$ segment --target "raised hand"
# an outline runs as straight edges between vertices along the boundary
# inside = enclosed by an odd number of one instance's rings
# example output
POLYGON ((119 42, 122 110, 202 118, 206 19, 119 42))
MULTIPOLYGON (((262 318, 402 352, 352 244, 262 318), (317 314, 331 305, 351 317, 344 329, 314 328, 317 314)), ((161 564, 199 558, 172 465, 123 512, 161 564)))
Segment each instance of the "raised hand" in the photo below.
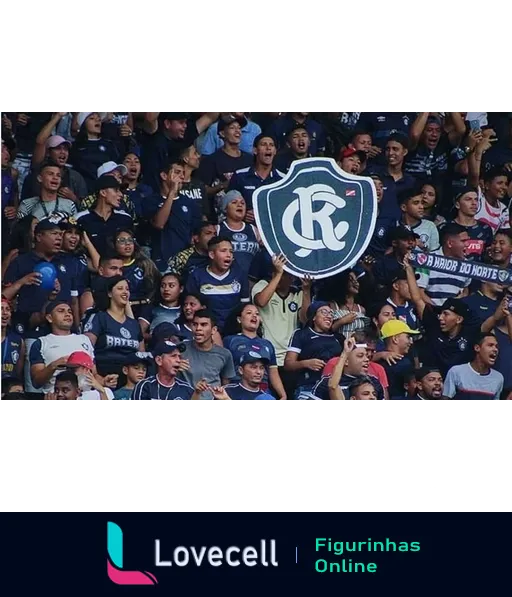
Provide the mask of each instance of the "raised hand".
POLYGON ((281 254, 277 255, 272 256, 272 262, 275 273, 282 274, 284 270, 284 266, 286 262, 286 258, 281 254))

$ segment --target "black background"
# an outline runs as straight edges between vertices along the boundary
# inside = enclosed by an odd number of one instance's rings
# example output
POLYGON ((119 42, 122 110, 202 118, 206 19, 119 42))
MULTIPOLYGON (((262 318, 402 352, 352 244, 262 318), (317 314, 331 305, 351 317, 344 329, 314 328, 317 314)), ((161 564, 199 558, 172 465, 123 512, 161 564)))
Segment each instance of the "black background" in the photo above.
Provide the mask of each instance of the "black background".
POLYGON ((395 595, 445 595, 502 594, 505 587, 510 592, 510 568, 512 555, 510 514, 472 513, 265 513, 233 514, 218 513, 102 514, 1 514, 0 591, 5 595, 38 595, 45 590, 50 595, 150 595, 156 592, 177 595, 232 594, 243 595, 249 593, 285 595, 293 593, 364 595, 375 595, 383 591, 395 595), (278 567, 211 567, 207 563, 198 568, 191 562, 187 567, 155 568, 154 563, 154 541, 161 539, 161 559, 170 559, 176 546, 259 546, 260 539, 276 539, 278 567), (319 558, 341 563, 342 557, 326 551, 315 552, 316 537, 330 537, 334 541, 385 541, 386 537, 394 541, 420 541, 420 552, 366 552, 345 554, 354 561, 377 562, 376 573, 319 573, 314 570, 314 561, 319 558), (124 569, 146 570, 154 574, 160 583, 155 586, 117 586, 107 578, 106 527, 109 520, 121 525, 124 537, 124 569), (298 564, 294 563, 296 545, 298 549, 298 564))

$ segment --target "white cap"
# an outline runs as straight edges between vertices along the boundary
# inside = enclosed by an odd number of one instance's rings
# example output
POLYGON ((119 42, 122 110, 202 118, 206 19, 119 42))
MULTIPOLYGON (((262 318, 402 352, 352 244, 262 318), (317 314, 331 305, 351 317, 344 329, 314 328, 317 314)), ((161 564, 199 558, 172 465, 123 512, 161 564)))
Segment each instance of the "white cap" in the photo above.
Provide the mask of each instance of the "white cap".
POLYGON ((118 164, 114 161, 110 161, 102 164, 97 170, 97 177, 99 178, 103 175, 111 173, 115 170, 119 170, 122 176, 126 175, 128 171, 127 167, 123 164, 118 164))
MULTIPOLYGON (((83 113, 78 113, 77 120, 78 127, 81 128, 86 119, 92 114, 95 112, 91 112, 87 113, 81 112, 83 113)), ((106 119, 107 115, 107 113, 98 113, 102 122, 106 119)))

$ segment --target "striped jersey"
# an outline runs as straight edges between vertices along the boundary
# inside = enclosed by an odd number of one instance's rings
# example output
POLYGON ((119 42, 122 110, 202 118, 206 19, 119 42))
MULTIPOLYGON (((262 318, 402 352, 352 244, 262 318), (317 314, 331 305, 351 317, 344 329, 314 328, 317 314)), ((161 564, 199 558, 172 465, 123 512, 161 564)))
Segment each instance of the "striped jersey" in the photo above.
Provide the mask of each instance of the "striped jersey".
MULTIPOLYGON (((423 270, 419 269, 415 271, 421 275, 418 281, 418 286, 424 289, 427 295, 431 298, 434 305, 439 306, 443 305, 448 298, 456 298, 464 288, 469 286, 471 282, 471 278, 455 275, 452 273, 447 273, 431 270, 423 270)), ((434 255, 444 256, 442 248, 431 253, 434 255)))
POLYGON ((472 368, 470 363, 453 366, 448 372, 444 384, 443 395, 451 399, 468 400, 498 400, 503 389, 504 383, 503 375, 492 368, 487 374, 480 374, 472 368))
POLYGON ((188 383, 176 378, 173 384, 169 386, 163 384, 158 380, 158 376, 154 375, 138 382, 134 389, 130 399, 133 400, 190 400, 195 390, 188 383))

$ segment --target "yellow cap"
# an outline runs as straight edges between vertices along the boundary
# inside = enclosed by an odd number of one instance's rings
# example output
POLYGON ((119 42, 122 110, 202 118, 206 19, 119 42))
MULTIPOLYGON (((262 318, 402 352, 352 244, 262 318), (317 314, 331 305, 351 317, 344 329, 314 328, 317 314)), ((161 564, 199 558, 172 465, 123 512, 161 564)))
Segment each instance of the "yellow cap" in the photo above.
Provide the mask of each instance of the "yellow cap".
POLYGON ((384 339, 398 335, 403 333, 412 334, 419 334, 419 332, 411 329, 406 323, 400 320, 396 319, 387 321, 381 328, 381 335, 382 339, 384 339))

